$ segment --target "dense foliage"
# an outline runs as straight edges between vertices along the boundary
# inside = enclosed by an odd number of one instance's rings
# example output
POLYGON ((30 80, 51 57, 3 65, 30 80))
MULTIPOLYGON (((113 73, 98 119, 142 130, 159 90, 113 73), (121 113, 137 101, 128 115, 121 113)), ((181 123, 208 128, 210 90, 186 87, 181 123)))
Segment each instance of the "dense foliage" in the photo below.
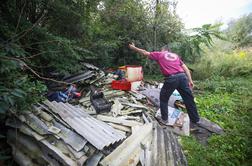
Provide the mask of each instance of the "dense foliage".
POLYGON ((220 50, 220 46, 216 46, 209 50, 205 50, 205 55, 195 64, 191 66, 195 69, 195 71, 193 75, 195 79, 204 79, 213 77, 218 76, 232 77, 239 76, 247 76, 252 74, 252 50, 246 49, 248 50, 235 50, 225 51, 221 49, 220 50))

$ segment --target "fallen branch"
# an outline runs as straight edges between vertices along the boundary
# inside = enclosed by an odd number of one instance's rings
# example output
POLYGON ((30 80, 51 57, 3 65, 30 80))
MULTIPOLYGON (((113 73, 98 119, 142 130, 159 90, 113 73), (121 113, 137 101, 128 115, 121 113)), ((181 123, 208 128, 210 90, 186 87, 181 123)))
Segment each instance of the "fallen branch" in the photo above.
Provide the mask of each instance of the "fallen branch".
POLYGON ((54 79, 41 76, 35 71, 30 67, 23 61, 20 59, 12 57, 1 56, 1 58, 8 60, 13 60, 19 62, 19 63, 21 67, 25 67, 26 68, 39 78, 43 80, 45 80, 54 82, 67 85, 71 84, 72 83, 68 83, 63 81, 59 81, 54 79))
POLYGON ((63 51, 46 51, 44 52, 38 53, 30 56, 21 58, 16 58, 21 60, 22 59, 31 59, 37 56, 47 53, 58 53, 63 51))

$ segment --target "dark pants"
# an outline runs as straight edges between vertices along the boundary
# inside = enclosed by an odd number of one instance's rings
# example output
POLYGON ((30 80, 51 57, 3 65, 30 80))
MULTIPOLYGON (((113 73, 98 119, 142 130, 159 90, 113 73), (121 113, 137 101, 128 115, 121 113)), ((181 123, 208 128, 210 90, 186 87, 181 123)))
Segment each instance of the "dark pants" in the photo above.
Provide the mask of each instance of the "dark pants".
POLYGON ((165 81, 160 93, 160 106, 162 118, 163 120, 167 120, 168 118, 168 101, 171 95, 175 89, 177 89, 181 96, 183 100, 187 110, 190 120, 191 121, 195 123, 199 121, 199 117, 193 95, 192 94, 191 90, 189 87, 189 83, 186 75, 184 74, 186 73, 180 73, 178 74, 172 75, 168 77, 165 78, 165 81))

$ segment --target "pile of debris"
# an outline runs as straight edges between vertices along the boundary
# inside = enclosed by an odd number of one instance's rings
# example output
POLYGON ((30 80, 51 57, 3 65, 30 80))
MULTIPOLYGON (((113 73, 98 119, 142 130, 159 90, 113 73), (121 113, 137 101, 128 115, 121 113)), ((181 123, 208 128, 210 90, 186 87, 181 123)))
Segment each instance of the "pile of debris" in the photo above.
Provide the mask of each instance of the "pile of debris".
MULTIPOLYGON (((178 109, 168 109, 176 113, 176 119, 174 120, 173 127, 168 127, 160 126, 154 118, 156 113, 158 102, 158 97, 152 93, 158 92, 158 85, 150 87, 150 83, 142 87, 143 91, 127 91, 113 90, 110 88, 111 78, 105 77, 104 73, 94 66, 86 64, 90 70, 85 73, 66 78, 65 81, 72 83, 78 83, 83 82, 98 86, 100 89, 91 89, 74 105, 67 102, 46 101, 34 105, 32 111, 27 111, 21 114, 16 115, 7 120, 6 124, 9 128, 7 135, 8 142, 12 147, 14 160, 20 165, 67 165, 71 166, 78 165, 84 165, 93 166, 100 165, 107 166, 130 165, 142 165, 146 166, 157 165, 163 166, 168 165, 187 165, 187 161, 178 142, 177 137, 174 133, 182 135, 189 135, 189 119, 187 114, 182 112, 177 113, 178 109)), ((182 103, 176 103, 179 97, 175 93, 169 102, 172 108, 182 103)), ((174 118, 175 113, 169 115, 174 118)))

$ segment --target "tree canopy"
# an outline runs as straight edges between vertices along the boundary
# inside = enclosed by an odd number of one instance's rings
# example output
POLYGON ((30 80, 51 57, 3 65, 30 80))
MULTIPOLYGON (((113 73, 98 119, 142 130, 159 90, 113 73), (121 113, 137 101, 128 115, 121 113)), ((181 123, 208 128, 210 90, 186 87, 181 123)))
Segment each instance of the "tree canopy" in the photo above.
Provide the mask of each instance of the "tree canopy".
POLYGON ((236 20, 231 21, 229 24, 227 31, 228 38, 235 44, 236 48, 239 47, 247 47, 252 46, 252 13, 250 13, 250 14, 242 16, 242 17, 236 20))

